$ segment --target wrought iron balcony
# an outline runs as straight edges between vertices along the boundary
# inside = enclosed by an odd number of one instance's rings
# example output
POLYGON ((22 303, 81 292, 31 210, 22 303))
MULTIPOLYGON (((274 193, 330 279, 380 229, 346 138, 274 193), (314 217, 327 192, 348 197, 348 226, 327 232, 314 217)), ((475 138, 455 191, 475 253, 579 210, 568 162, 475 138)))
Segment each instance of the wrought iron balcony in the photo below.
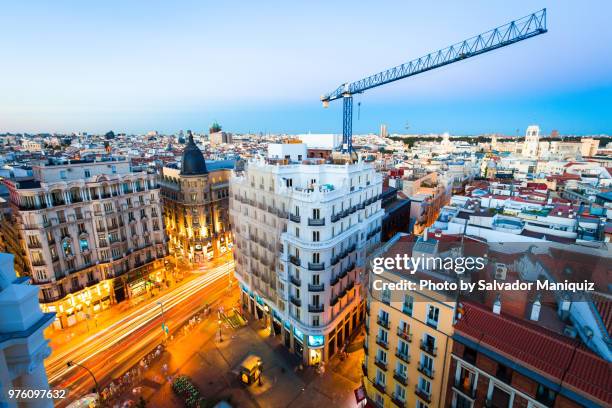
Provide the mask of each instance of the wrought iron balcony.
POLYGON ((325 263, 322 262, 316 263, 309 262, 308 265, 308 269, 312 271, 321 271, 325 269, 325 263))
POLYGON ((324 291, 324 284, 308 284, 308 290, 311 292, 320 292, 324 291))
POLYGON ((301 219, 302 218, 298 215, 295 215, 290 213, 289 216, 290 221, 298 223, 300 223, 301 219))
POLYGON ((295 285, 297 286, 301 286, 301 280, 296 277, 292 275, 290 277, 290 282, 295 285))
POLYGON ((395 356, 406 363, 410 363, 410 357, 407 352, 399 351, 401 350, 396 350, 395 356))
POLYGON ((311 226, 324 226, 325 224, 325 218, 313 219, 315 218, 309 218, 308 221, 308 225, 311 226))
POLYGON ((408 385, 408 379, 405 375, 400 373, 396 370, 394 373, 393 378, 397 381, 405 386, 408 385))
POLYGON ((376 339, 376 344, 377 344, 384 348, 388 350, 388 341, 384 339, 379 336, 377 336, 376 339))
POLYGON ((408 329, 404 329, 398 326, 397 331, 397 335, 404 340, 408 342, 412 342, 412 333, 409 332, 408 329))
POLYGON ((422 399, 428 403, 432 402, 431 401, 431 393, 429 393, 419 387, 419 385, 416 385, 415 388, 415 394, 422 399))
POLYGON ((420 349, 435 357, 437 354, 437 347, 436 347, 432 344, 421 340, 420 345, 420 349))
POLYGON ((417 369, 420 372, 431 379, 435 378, 434 377, 435 370, 431 369, 430 368, 425 366, 421 363, 420 362, 417 369))
POLYGON ((322 304, 318 304, 320 305, 308 305, 308 311, 311 313, 322 313, 324 310, 324 305, 322 304))
POLYGON ((294 297, 296 296, 291 295, 290 298, 291 303, 292 303, 296 306, 301 307, 301 299, 294 297))
POLYGON ((297 257, 293 255, 290 255, 289 257, 289 261, 293 264, 297 266, 301 266, 301 262, 300 258, 297 257))
POLYGON ((375 360, 375 365, 381 369, 381 370, 386 371, 387 371, 387 363, 382 361, 377 358, 375 360))

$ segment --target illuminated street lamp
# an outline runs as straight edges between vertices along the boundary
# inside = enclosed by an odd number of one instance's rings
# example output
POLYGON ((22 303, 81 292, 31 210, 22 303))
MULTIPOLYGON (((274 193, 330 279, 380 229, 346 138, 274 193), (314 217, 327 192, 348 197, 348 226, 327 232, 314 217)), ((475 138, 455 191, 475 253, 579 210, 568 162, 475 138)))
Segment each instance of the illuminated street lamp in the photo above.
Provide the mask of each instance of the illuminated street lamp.
POLYGON ((95 385, 94 390, 95 394, 99 392, 99 386, 97 381, 92 371, 86 367, 80 364, 73 361, 69 361, 66 363, 67 367, 77 366, 82 368, 86 370, 91 376, 93 380, 95 385))
POLYGON ((257 362, 258 366, 259 373, 258 380, 258 385, 261 386, 262 386, 262 370, 263 368, 261 360, 257 362))

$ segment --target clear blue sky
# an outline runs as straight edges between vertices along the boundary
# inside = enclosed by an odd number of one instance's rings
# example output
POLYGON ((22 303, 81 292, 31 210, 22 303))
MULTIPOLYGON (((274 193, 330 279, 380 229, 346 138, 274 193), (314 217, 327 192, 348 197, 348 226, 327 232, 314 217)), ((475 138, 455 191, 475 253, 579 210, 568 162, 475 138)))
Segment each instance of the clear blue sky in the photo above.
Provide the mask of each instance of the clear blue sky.
POLYGON ((0 131, 116 131, 139 132, 154 129, 165 132, 187 129, 204 130, 216 119, 229 131, 308 132, 341 132, 341 102, 324 111, 318 97, 341 84, 407 61, 547 6, 549 33, 506 48, 374 90, 360 96, 362 114, 354 119, 355 132, 377 131, 380 123, 387 123, 391 131, 403 132, 407 122, 411 132, 481 133, 488 132, 523 133, 527 125, 537 123, 547 132, 554 128, 565 134, 612 133, 612 32, 609 20, 612 13, 611 1, 444 1, 428 2, 406 1, 180 1, 5 1, 0 14, 0 131))

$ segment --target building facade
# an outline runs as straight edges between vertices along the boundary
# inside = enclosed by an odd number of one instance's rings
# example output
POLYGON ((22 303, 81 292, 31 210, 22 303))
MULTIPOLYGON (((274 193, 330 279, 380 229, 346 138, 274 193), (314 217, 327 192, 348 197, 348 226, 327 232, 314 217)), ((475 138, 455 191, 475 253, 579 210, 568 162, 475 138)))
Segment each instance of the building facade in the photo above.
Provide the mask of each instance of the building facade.
POLYGON ((232 238, 229 223, 229 181, 231 170, 226 168, 209 171, 202 154, 194 142, 193 138, 191 134, 184 150, 180 169, 176 167, 164 167, 162 171, 161 189, 164 205, 164 218, 169 241, 169 252, 178 260, 192 267, 200 265, 216 256, 226 253, 230 248, 232 238))
POLYGON ((161 286, 166 278, 164 259, 167 253, 159 192, 155 175, 144 172, 133 172, 126 159, 114 158, 97 161, 45 161, 33 167, 34 177, 26 180, 4 180, 10 192, 10 200, 24 248, 26 261, 31 272, 32 283, 40 287, 40 299, 44 310, 57 313, 56 327, 70 326, 117 302, 140 295, 161 286))
MULTIPOLYGON (((364 374, 363 383, 368 400, 375 406, 383 408, 392 407, 446 407, 445 393, 452 348, 452 337, 456 303, 449 300, 447 294, 429 290, 415 291, 399 291, 377 290, 372 285, 375 280, 386 283, 398 283, 402 280, 413 280, 418 283, 419 279, 432 279, 424 270, 412 275, 387 269, 383 274, 375 275, 371 274, 369 279, 371 288, 368 294, 366 333, 364 346, 365 356, 362 368, 364 374)), ((435 248, 434 241, 412 243, 407 234, 398 234, 372 256, 390 258, 412 252, 412 256, 417 256, 416 251, 422 251, 431 256, 429 250, 435 248)), ((441 279, 439 273, 435 279, 441 279)))
POLYGON ((244 172, 236 173, 230 183, 230 213, 235 242, 236 277, 241 284, 242 307, 258 318, 266 318, 272 333, 279 336, 283 344, 303 359, 306 364, 316 364, 326 360, 342 348, 364 317, 363 268, 367 251, 379 242, 383 212, 380 206, 380 195, 382 191, 382 177, 367 163, 336 165, 308 163, 305 145, 271 145, 278 157, 249 162, 244 172))

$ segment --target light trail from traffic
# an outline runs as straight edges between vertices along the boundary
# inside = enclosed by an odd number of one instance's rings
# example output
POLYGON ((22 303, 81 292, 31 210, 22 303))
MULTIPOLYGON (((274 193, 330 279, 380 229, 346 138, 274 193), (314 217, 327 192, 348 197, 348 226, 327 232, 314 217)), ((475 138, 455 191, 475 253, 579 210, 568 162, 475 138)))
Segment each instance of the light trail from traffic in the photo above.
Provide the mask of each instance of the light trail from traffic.
MULTIPOLYGON (((162 337, 161 322, 161 312, 158 302, 163 302, 166 323, 174 317, 182 319, 186 318, 196 310, 192 310, 193 304, 189 303, 189 309, 180 311, 181 305, 205 288, 214 284, 226 277, 233 268, 234 263, 230 262, 218 267, 212 268, 205 273, 174 289, 141 305, 124 317, 67 349, 52 354, 48 360, 46 366, 50 384, 55 386, 59 384, 70 386, 76 378, 69 378, 75 367, 67 367, 66 361, 73 360, 83 365, 111 349, 120 347, 122 351, 114 362, 125 361, 130 359, 129 349, 140 351, 140 349, 133 348, 136 342, 142 346, 149 344, 157 338, 160 342, 162 337), (159 331, 156 325, 150 323, 159 320, 159 331), (172 313, 175 308, 180 312, 177 316, 172 313)), ((177 321, 177 325, 181 322, 177 321)))

